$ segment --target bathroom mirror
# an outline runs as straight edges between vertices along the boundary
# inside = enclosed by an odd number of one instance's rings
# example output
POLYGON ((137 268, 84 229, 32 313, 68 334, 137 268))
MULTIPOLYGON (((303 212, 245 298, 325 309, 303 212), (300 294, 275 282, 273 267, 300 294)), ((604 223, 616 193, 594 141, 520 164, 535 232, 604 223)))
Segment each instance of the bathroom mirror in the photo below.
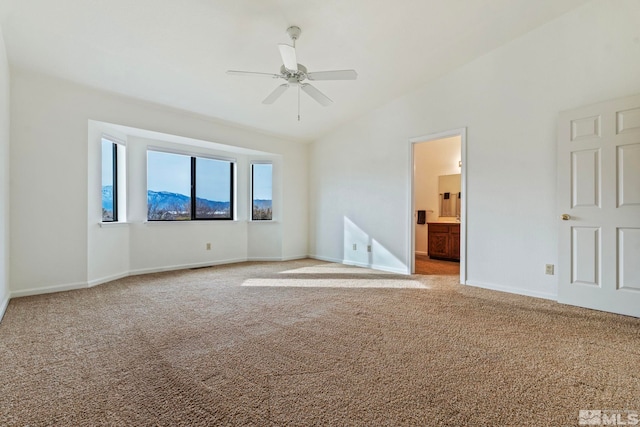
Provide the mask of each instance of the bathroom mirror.
POLYGON ((439 217, 450 218, 459 218, 461 205, 461 174, 454 174, 452 175, 442 175, 438 177, 439 207, 439 217))

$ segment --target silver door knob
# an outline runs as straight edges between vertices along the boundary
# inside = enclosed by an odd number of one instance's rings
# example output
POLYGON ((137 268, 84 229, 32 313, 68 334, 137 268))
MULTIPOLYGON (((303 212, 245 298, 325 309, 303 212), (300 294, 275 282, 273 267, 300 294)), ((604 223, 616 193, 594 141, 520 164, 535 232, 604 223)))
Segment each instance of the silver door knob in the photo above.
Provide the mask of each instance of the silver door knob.
POLYGON ((562 214, 561 217, 562 220, 566 221, 571 219, 571 216, 568 214, 562 214))

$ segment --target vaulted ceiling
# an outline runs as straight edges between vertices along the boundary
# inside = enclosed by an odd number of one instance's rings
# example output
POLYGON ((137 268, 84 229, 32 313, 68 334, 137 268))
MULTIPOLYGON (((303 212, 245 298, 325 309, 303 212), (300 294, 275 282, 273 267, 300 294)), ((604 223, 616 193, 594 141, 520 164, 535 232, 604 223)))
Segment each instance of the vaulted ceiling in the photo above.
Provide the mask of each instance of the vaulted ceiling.
POLYGON ((243 126, 301 141, 311 141, 336 127, 394 99, 582 4, 585 0, 204 0, 0 0, 0 21, 11 66, 41 72, 100 89, 213 117, 243 126), (290 89, 271 106, 261 102, 282 81, 255 77, 233 77, 224 72, 229 69, 277 73, 282 65, 277 44, 291 42, 285 31, 291 25, 301 26, 302 34, 297 43, 298 61, 312 71, 355 69, 359 73, 356 81, 318 81, 312 83, 335 102, 323 108, 305 94, 301 94, 301 121, 297 122, 297 92, 290 89))

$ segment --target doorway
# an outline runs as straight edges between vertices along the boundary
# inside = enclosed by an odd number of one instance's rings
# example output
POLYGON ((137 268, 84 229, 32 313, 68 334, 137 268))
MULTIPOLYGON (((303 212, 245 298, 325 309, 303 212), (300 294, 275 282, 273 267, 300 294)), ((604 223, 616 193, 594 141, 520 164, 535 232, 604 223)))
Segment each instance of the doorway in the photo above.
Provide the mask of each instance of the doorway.
POLYGON ((466 283, 466 128, 422 136, 410 139, 410 197, 411 201, 410 212, 409 242, 411 242, 409 250, 411 273, 447 275, 460 275, 460 283, 466 283))

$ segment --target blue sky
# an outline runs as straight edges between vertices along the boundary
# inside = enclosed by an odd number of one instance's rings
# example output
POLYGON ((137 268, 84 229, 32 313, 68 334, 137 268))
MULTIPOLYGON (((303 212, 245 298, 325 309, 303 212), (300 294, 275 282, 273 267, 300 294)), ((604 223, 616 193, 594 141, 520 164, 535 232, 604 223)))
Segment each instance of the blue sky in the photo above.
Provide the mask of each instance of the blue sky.
POLYGON ((154 151, 147 151, 147 189, 153 191, 164 191, 181 194, 189 196, 191 183, 190 172, 190 157, 154 151))
MULTIPOLYGON (((164 191, 182 194, 189 196, 191 191, 191 156, 173 154, 154 151, 148 151, 147 162, 147 189, 153 191, 164 191)), ((196 197, 215 201, 228 202, 230 198, 230 179, 229 162, 197 157, 196 162, 196 197)))
POLYGON ((196 158, 196 185, 197 197, 216 201, 221 201, 225 202, 230 201, 230 190, 231 180, 229 166, 229 162, 211 159, 201 158, 196 158))
MULTIPOLYGON (((165 191, 189 196, 191 183, 190 170, 190 156, 174 154, 148 150, 147 155, 147 189, 153 191, 165 191)), ((229 202, 229 189, 230 185, 229 162, 197 157, 196 162, 197 197, 215 201, 229 202)), ((272 200, 272 164, 253 164, 253 199, 272 200)), ((102 186, 112 185, 112 146, 110 141, 103 140, 102 147, 102 186)))
POLYGON ((253 199, 272 200, 272 164, 253 164, 253 199))

